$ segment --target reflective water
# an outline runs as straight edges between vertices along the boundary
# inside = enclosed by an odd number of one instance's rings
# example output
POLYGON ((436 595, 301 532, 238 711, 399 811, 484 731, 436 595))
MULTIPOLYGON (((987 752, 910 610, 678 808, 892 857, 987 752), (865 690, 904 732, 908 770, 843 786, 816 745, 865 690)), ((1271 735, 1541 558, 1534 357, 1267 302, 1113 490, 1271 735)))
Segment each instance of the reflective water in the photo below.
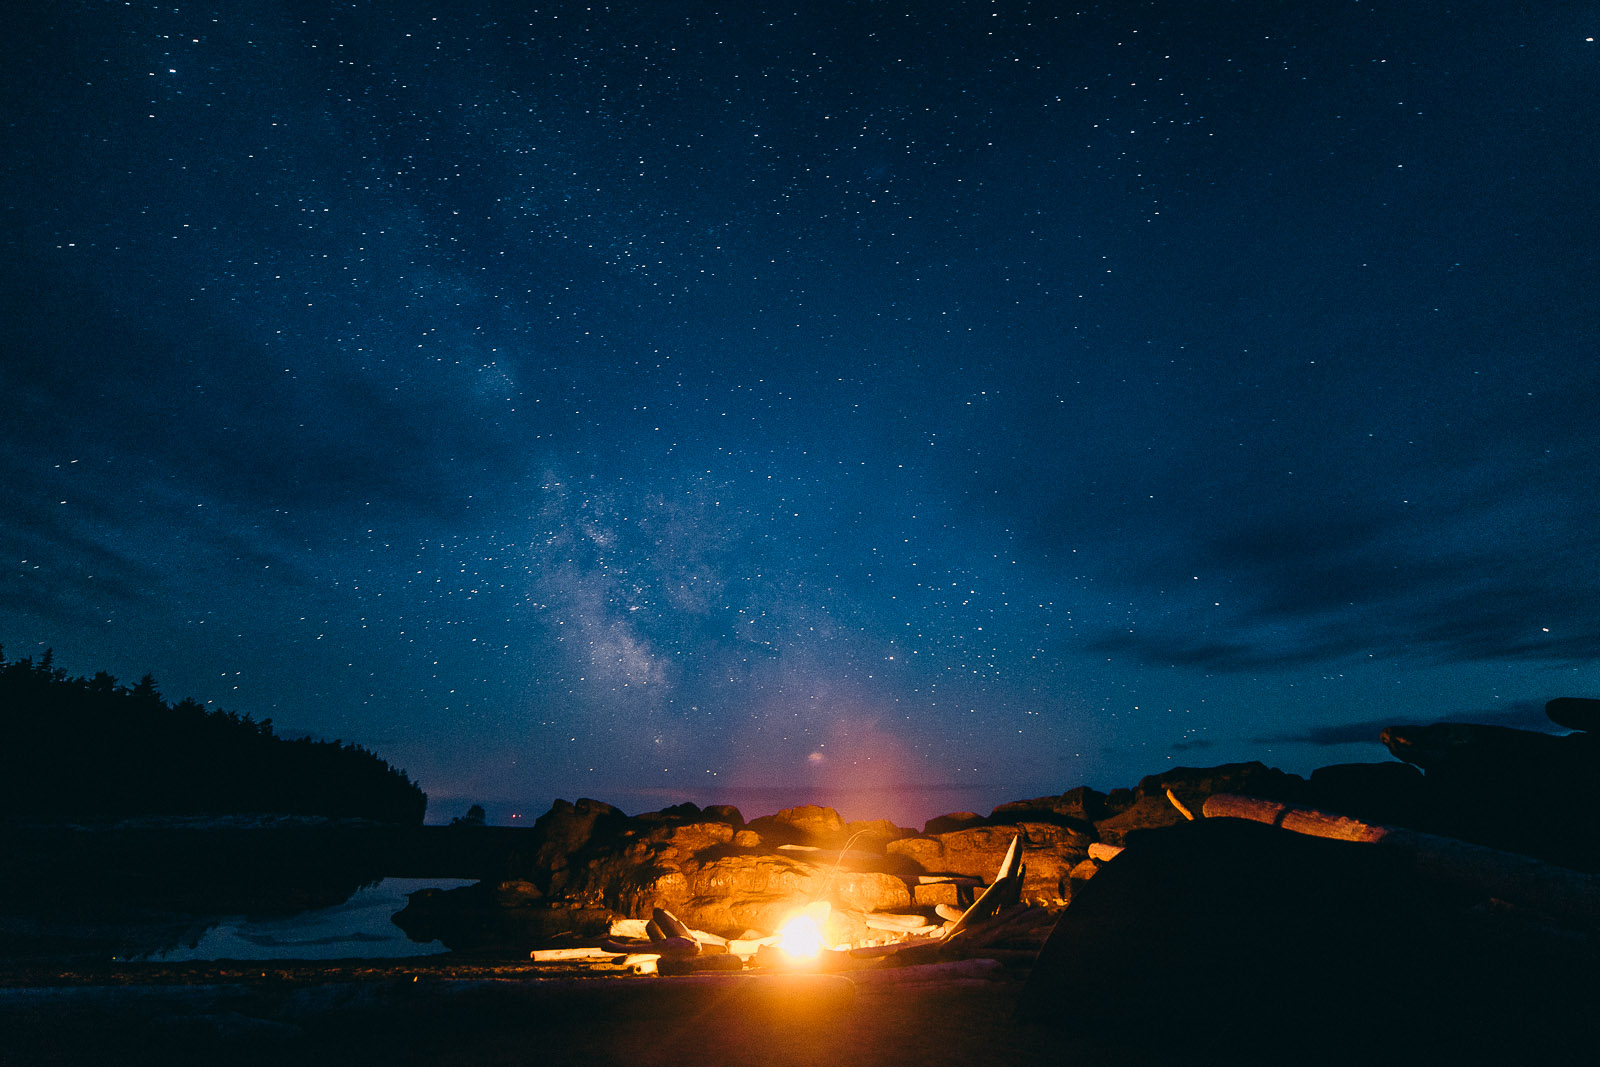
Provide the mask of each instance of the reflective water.
POLYGON ((407 894, 423 888, 449 889, 472 884, 470 880, 388 878, 358 890, 341 904, 289 916, 253 919, 240 916, 223 918, 191 944, 151 953, 146 958, 156 962, 231 959, 240 960, 382 958, 432 955, 448 951, 443 942, 418 943, 410 940, 391 920, 407 903, 407 894))

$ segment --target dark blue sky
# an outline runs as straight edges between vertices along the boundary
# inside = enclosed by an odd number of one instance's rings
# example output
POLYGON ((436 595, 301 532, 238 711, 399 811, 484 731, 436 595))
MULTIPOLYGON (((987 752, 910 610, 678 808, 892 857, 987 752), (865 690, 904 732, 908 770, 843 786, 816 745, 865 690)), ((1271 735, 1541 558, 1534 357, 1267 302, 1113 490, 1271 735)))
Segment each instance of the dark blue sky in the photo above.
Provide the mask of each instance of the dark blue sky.
POLYGON ((637 811, 685 799, 739 803, 751 816, 807 799, 906 822, 1086 783, 1108 789, 1167 766, 1259 758, 1289 770, 1385 756, 1374 735, 1384 722, 1463 718, 1537 725, 1544 699, 1600 691, 1600 5, 1322 2, 638 4, 174 3, 55 3, 14 20, 4 42, 0 362, 0 638, 10 659, 52 647, 72 673, 155 674, 164 691, 374 749, 423 784, 440 819, 477 799, 502 815, 585 794, 637 811))

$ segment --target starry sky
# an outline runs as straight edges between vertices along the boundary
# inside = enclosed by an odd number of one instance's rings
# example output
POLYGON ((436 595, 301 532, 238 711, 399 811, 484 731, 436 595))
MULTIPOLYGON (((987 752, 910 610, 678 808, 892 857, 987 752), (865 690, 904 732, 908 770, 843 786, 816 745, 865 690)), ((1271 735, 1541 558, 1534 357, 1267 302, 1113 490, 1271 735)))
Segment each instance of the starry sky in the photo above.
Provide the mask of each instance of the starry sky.
POLYGON ((375 750, 428 790, 434 822, 484 802, 494 822, 586 795, 638 812, 682 801, 736 803, 751 817, 808 800, 905 823, 1085 784, 1108 789, 1168 767, 1257 758, 1299 774, 1332 762, 1388 758, 1374 736, 1384 723, 1453 718, 1539 727, 1546 698, 1600 692, 1600 6, 1582 3, 1151 0, 1089 4, 843 0, 804 3, 61 2, 13 15, 0 47, 5 151, 0 156, 0 637, 9 660, 54 650, 70 673, 154 674, 163 692, 375 750))

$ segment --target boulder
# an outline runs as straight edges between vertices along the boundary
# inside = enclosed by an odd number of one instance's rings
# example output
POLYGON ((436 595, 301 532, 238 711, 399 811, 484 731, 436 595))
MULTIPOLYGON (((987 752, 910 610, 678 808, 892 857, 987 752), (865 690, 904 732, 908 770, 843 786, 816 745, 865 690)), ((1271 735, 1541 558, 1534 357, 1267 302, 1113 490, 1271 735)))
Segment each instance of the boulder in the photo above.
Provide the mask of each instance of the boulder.
POLYGON ((1592 783, 1600 769, 1600 737, 1583 732, 1560 736, 1498 726, 1450 722, 1423 726, 1407 725, 1387 727, 1380 737, 1394 755, 1425 770, 1423 790, 1429 817, 1423 829, 1514 852, 1524 853, 1584 871, 1600 870, 1600 825, 1592 817, 1592 783))
POLYGON ((1106 795, 1087 787, 1078 787, 1058 796, 1048 796, 1005 803, 994 809, 990 817, 990 822, 1055 821, 1084 828, 1097 820, 1105 818, 1110 814, 1106 809, 1106 795))
POLYGON ((1117 1034, 1136 1044, 1136 1062, 1273 1063, 1427 1062, 1431 1063, 1578 1062, 1592 1053, 1597 1029, 1590 982, 1592 945, 1514 935, 1487 922, 1494 914, 1458 907, 1453 894, 1417 875, 1405 857, 1363 844, 1319 840, 1233 819, 1205 819, 1141 835, 1079 891, 1041 950, 1020 997, 1019 1015, 1030 1024, 1061 1027, 1064 1035, 1117 1034))
POLYGON ((1562 697, 1548 701, 1545 708, 1547 717, 1556 724, 1573 730, 1600 732, 1600 699, 1569 697, 1562 697))
POLYGON ((804 805, 781 810, 773 815, 751 820, 747 827, 758 832, 771 844, 795 843, 827 847, 840 847, 845 839, 845 824, 835 809, 814 805, 804 805))
POLYGON ((974 812, 957 812, 934 817, 925 823, 923 834, 930 836, 981 825, 987 822, 986 818, 974 812))
POLYGON ((1335 764, 1312 771, 1305 799, 1312 806, 1375 822, 1406 826, 1417 826, 1427 818, 1423 775, 1416 766, 1401 762, 1335 764))
POLYGON ((910 837, 889 843, 889 858, 901 857, 923 873, 963 875, 992 881, 1013 839, 1020 834, 1024 873, 1022 897, 1031 902, 1048 903, 1064 899, 1063 878, 1074 864, 1085 857, 1091 839, 1087 833, 1052 823, 1032 823, 980 826, 929 836, 910 837))
POLYGON ((572 859, 593 843, 619 830, 627 822, 626 815, 610 804, 582 797, 575 805, 559 798, 554 802, 551 810, 536 820, 533 830, 538 843, 528 875, 548 895, 558 895, 566 885, 572 859))
POLYGON ((1183 816, 1163 794, 1162 796, 1141 796, 1122 812, 1094 823, 1097 836, 1101 842, 1113 845, 1125 845, 1129 835, 1137 831, 1169 827, 1185 820, 1183 816))
POLYGON ((702 813, 705 819, 728 823, 736 828, 745 826, 745 821, 740 809, 734 806, 717 804, 705 806, 702 813))
POLYGON ((1085 859, 1073 867, 1068 873, 1068 900, 1075 899, 1084 884, 1094 877, 1100 869, 1101 865, 1092 859, 1085 859))
POLYGON ((1191 812, 1200 812, 1206 797, 1220 793, 1254 796, 1288 801, 1301 799, 1305 784, 1301 778, 1267 766, 1257 760, 1202 768, 1178 767, 1142 779, 1134 790, 1136 799, 1152 798, 1170 802, 1166 796, 1169 789, 1191 812))
POLYGON ((963 896, 964 886, 957 881, 917 883, 911 886, 912 900, 914 906, 924 908, 945 905, 953 907, 969 906, 972 899, 971 890, 966 890, 965 899, 963 896))
MULTIPOLYGON (((658 904, 671 910, 689 925, 731 938, 748 929, 774 932, 791 910, 816 900, 831 901, 835 913, 905 910, 913 904, 906 881, 885 872, 839 870, 783 855, 729 855, 686 866, 685 870, 657 880, 650 888, 658 904)), ((836 931, 838 941, 855 939, 836 931)), ((635 905, 635 913, 643 909, 643 899, 635 905)))
POLYGON ((1559 758, 1564 739, 1552 735, 1502 726, 1454 722, 1443 722, 1429 725, 1394 725, 1381 730, 1380 739, 1393 755, 1426 771, 1438 769, 1486 768, 1494 764, 1517 767, 1559 758))
POLYGON ((889 842, 914 835, 915 831, 898 826, 886 819, 851 821, 844 826, 845 837, 851 844, 851 848, 875 851, 881 854, 889 842))

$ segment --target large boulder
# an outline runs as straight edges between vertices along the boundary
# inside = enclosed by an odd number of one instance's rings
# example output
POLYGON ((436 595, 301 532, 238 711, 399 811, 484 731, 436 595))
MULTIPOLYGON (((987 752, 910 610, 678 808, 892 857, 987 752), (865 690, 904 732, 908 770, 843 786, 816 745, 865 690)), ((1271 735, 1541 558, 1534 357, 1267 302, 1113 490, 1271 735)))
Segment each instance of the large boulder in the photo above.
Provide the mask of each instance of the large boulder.
POLYGON ((908 828, 898 826, 891 821, 886 819, 852 821, 845 824, 844 831, 850 848, 883 853, 890 842, 915 835, 915 831, 908 828))
POLYGON ((1053 823, 1028 823, 978 826, 935 835, 911 837, 889 843, 887 856, 904 860, 909 866, 908 873, 976 877, 987 883, 993 881, 1013 839, 1020 836, 1025 873, 1021 896, 1028 901, 1051 904, 1066 898, 1065 879, 1072 867, 1086 857, 1092 837, 1083 831, 1053 823))
MULTIPOLYGON (((655 887, 665 906, 693 927, 733 938, 745 930, 774 931, 790 912, 813 901, 827 900, 841 917, 875 911, 904 912, 912 903, 909 887, 903 879, 885 872, 837 869, 784 855, 730 855, 691 865, 674 877, 664 879, 655 887)), ((830 932, 836 942, 863 936, 865 924, 859 928, 837 929, 830 932)))
POLYGON ((1574 730, 1600 733, 1600 699, 1571 697, 1562 697, 1548 701, 1545 708, 1547 717, 1556 724, 1574 730))
POLYGON ((628 819, 621 811, 610 804, 582 797, 575 805, 557 798, 549 812, 537 819, 533 828, 538 844, 528 871, 524 872, 547 895, 560 895, 569 879, 572 862, 579 853, 621 829, 628 819))
POLYGON ((1352 763, 1332 765, 1316 769, 1311 774, 1307 791, 1307 802, 1316 808, 1339 813, 1372 822, 1403 826, 1417 827, 1427 820, 1424 776, 1418 768, 1408 763, 1391 761, 1382 763, 1352 763))
POLYGON ((1320 840, 1236 819, 1199 820, 1140 835, 1080 889, 1040 953, 1021 996, 1020 1017, 1032 1025, 1062 1027, 1064 1036, 1114 1033, 1141 1047, 1136 1062, 1253 1063, 1450 1062, 1585 1062, 1596 1045, 1589 944, 1562 939, 1520 936, 1445 888, 1420 879, 1403 854, 1373 846, 1320 840))
POLYGON ((958 830, 984 825, 989 821, 983 816, 974 812, 955 812, 934 817, 926 822, 922 832, 924 836, 932 836, 958 830))
POLYGON ((1424 791, 1429 818, 1423 828, 1514 852, 1522 852, 1583 870, 1600 870, 1600 825, 1592 817, 1592 783, 1600 769, 1600 738, 1586 732, 1560 736, 1498 726, 1455 722, 1391 726, 1382 731, 1381 739, 1394 755, 1425 770, 1424 791))
POLYGON ((804 805, 781 810, 773 815, 760 817, 749 822, 746 827, 757 832, 768 845, 793 844, 838 848, 842 846, 847 836, 844 822, 835 809, 816 805, 804 805))

